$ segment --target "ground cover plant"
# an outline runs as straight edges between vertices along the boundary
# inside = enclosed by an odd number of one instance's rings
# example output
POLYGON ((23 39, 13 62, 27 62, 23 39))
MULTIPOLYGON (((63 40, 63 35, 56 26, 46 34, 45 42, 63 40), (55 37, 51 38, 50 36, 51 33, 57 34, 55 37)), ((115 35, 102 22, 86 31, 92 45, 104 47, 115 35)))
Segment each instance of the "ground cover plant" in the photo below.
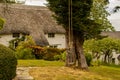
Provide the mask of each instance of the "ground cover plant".
POLYGON ((64 66, 64 62, 57 61, 53 61, 37 60, 18 60, 18 66, 24 66, 31 67, 32 65, 33 69, 32 67, 29 72, 31 76, 32 76, 36 79, 34 80, 120 80, 120 68, 119 64, 118 66, 111 65, 113 66, 110 65, 101 66, 103 65, 98 66, 90 67, 89 66, 89 71, 85 71, 79 70, 75 68, 74 69, 70 68, 64 66))

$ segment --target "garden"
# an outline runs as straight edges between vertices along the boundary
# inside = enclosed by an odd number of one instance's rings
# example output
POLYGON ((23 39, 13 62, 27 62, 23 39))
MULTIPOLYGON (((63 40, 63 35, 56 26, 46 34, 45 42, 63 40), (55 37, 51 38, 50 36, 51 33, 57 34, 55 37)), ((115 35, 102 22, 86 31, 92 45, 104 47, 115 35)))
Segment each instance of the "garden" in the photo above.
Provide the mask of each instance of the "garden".
POLYGON ((0 69, 2 72, 0 75, 0 77, 2 80, 11 79, 15 77, 16 75, 16 68, 23 67, 30 67, 29 72, 30 75, 36 80, 77 80, 119 80, 120 78, 120 66, 119 64, 117 65, 111 61, 112 59, 112 57, 108 57, 113 55, 112 51, 117 52, 115 53, 119 54, 119 41, 118 39, 106 38, 99 40, 89 40, 85 41, 84 46, 84 51, 88 66, 89 66, 89 70, 88 71, 84 71, 79 69, 76 67, 65 67, 66 54, 66 50, 64 49, 59 49, 55 48, 45 47, 36 46, 36 45, 33 40, 30 36, 27 36, 25 41, 20 41, 17 47, 15 48, 14 48, 11 46, 8 48, 2 45, 0 45, 0 52, 1 56, 0 56, 2 60, 0 60, 5 62, 0 62, 1 67, 0 69), (102 61, 99 56, 106 55, 107 54, 107 58, 104 56, 102 61), (12 75, 11 76, 11 71, 14 74, 12 75), (107 46, 107 47, 105 46, 106 44, 107 46), (5 77, 4 78, 4 79, 1 78, 5 77), (105 44, 100 44, 103 43, 105 44), (7 67, 2 67, 5 66, 7 67), (110 50, 108 51, 106 50, 110 50), (108 52, 104 52, 106 51, 108 52), (4 74, 2 73, 6 73, 4 74), (6 74, 7 73, 7 76, 6 74))

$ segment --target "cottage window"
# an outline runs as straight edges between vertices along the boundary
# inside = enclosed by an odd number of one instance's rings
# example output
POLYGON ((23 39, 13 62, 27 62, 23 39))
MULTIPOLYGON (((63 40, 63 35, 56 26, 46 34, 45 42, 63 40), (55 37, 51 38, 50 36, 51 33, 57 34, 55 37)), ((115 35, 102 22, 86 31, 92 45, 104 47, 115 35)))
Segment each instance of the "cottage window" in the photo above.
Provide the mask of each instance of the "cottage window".
POLYGON ((48 37, 50 38, 54 38, 55 36, 55 34, 53 33, 48 33, 48 37))
POLYGON ((13 37, 20 37, 20 33, 13 33, 13 37))

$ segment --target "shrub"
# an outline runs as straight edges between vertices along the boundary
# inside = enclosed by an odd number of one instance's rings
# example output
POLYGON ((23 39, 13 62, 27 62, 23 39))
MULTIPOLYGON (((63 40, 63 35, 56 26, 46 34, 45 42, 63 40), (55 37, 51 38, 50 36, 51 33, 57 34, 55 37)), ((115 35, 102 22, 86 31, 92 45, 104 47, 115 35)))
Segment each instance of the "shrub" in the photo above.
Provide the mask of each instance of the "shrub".
POLYGON ((30 48, 26 48, 24 49, 23 49, 19 51, 16 52, 17 58, 20 59, 35 59, 35 57, 32 53, 32 49, 30 48))
POLYGON ((34 45, 35 45, 35 43, 31 36, 26 36, 26 40, 25 41, 21 41, 18 45, 16 49, 16 54, 18 59, 34 59, 35 57, 35 55, 33 53, 33 49, 29 48, 34 45))
POLYGON ((66 52, 64 51, 61 55, 60 60, 65 61, 66 59, 66 52))
POLYGON ((66 50, 62 49, 54 48, 43 48, 45 49, 43 53, 44 53, 43 58, 44 60, 48 60, 52 61, 53 60, 57 60, 55 59, 59 60, 60 56, 58 56, 62 54, 60 53, 62 53, 66 50))
POLYGON ((92 65, 91 64, 92 59, 93 59, 91 54, 89 53, 85 53, 85 55, 88 66, 92 65))
POLYGON ((15 56, 14 50, 13 52, 11 49, 10 49, 0 44, 0 80, 11 80, 16 76, 16 72, 17 60, 15 56))
POLYGON ((96 61, 92 61, 91 64, 91 66, 100 66, 101 65, 101 61, 97 60, 96 61))
POLYGON ((54 58, 54 60, 61 60, 61 55, 55 55, 54 58))

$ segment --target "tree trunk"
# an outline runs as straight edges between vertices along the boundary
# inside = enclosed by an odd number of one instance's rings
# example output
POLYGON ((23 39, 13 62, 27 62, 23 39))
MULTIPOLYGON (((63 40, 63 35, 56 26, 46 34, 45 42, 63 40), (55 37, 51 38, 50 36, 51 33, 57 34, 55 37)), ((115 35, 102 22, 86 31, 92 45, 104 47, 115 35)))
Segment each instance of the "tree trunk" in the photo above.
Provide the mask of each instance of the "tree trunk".
POLYGON ((75 38, 75 42, 76 54, 78 55, 76 55, 78 59, 78 68, 86 70, 88 70, 88 67, 85 56, 84 55, 83 47, 84 39, 81 37, 79 37, 79 34, 75 34, 74 36, 75 38))
POLYGON ((105 53, 104 59, 104 63, 107 63, 107 54, 105 53))
POLYGON ((85 56, 84 57, 83 47, 84 39, 85 38, 81 37, 80 36, 76 31, 73 35, 73 38, 71 42, 73 43, 70 45, 68 45, 69 41, 71 40, 68 40, 68 36, 66 39, 67 39, 67 44, 68 46, 67 51, 66 64, 66 66, 70 67, 71 66, 77 67, 76 66, 80 69, 88 70, 88 67, 85 56))
POLYGON ((66 59, 66 65, 67 67, 71 67, 75 66, 76 62, 76 57, 74 44, 72 43, 73 41, 71 43, 71 39, 70 41, 69 38, 71 36, 68 35, 69 33, 67 29, 66 32, 67 30, 66 35, 66 43, 67 47, 66 45, 67 49, 66 52, 67 50, 66 59), (72 44, 69 44, 70 43, 72 44))
POLYGON ((72 35, 70 36, 68 36, 69 32, 67 29, 66 32, 67 30, 66 35, 67 49, 66 64, 67 67, 72 67, 70 66, 75 67, 76 67, 80 69, 88 70, 88 67, 85 56, 84 57, 83 45, 84 41, 84 37, 82 35, 82 37, 78 34, 80 33, 75 31, 73 34, 73 36, 72 35), (72 37, 72 38, 71 41, 69 37, 72 37), (70 43, 72 44, 69 44, 70 43))

